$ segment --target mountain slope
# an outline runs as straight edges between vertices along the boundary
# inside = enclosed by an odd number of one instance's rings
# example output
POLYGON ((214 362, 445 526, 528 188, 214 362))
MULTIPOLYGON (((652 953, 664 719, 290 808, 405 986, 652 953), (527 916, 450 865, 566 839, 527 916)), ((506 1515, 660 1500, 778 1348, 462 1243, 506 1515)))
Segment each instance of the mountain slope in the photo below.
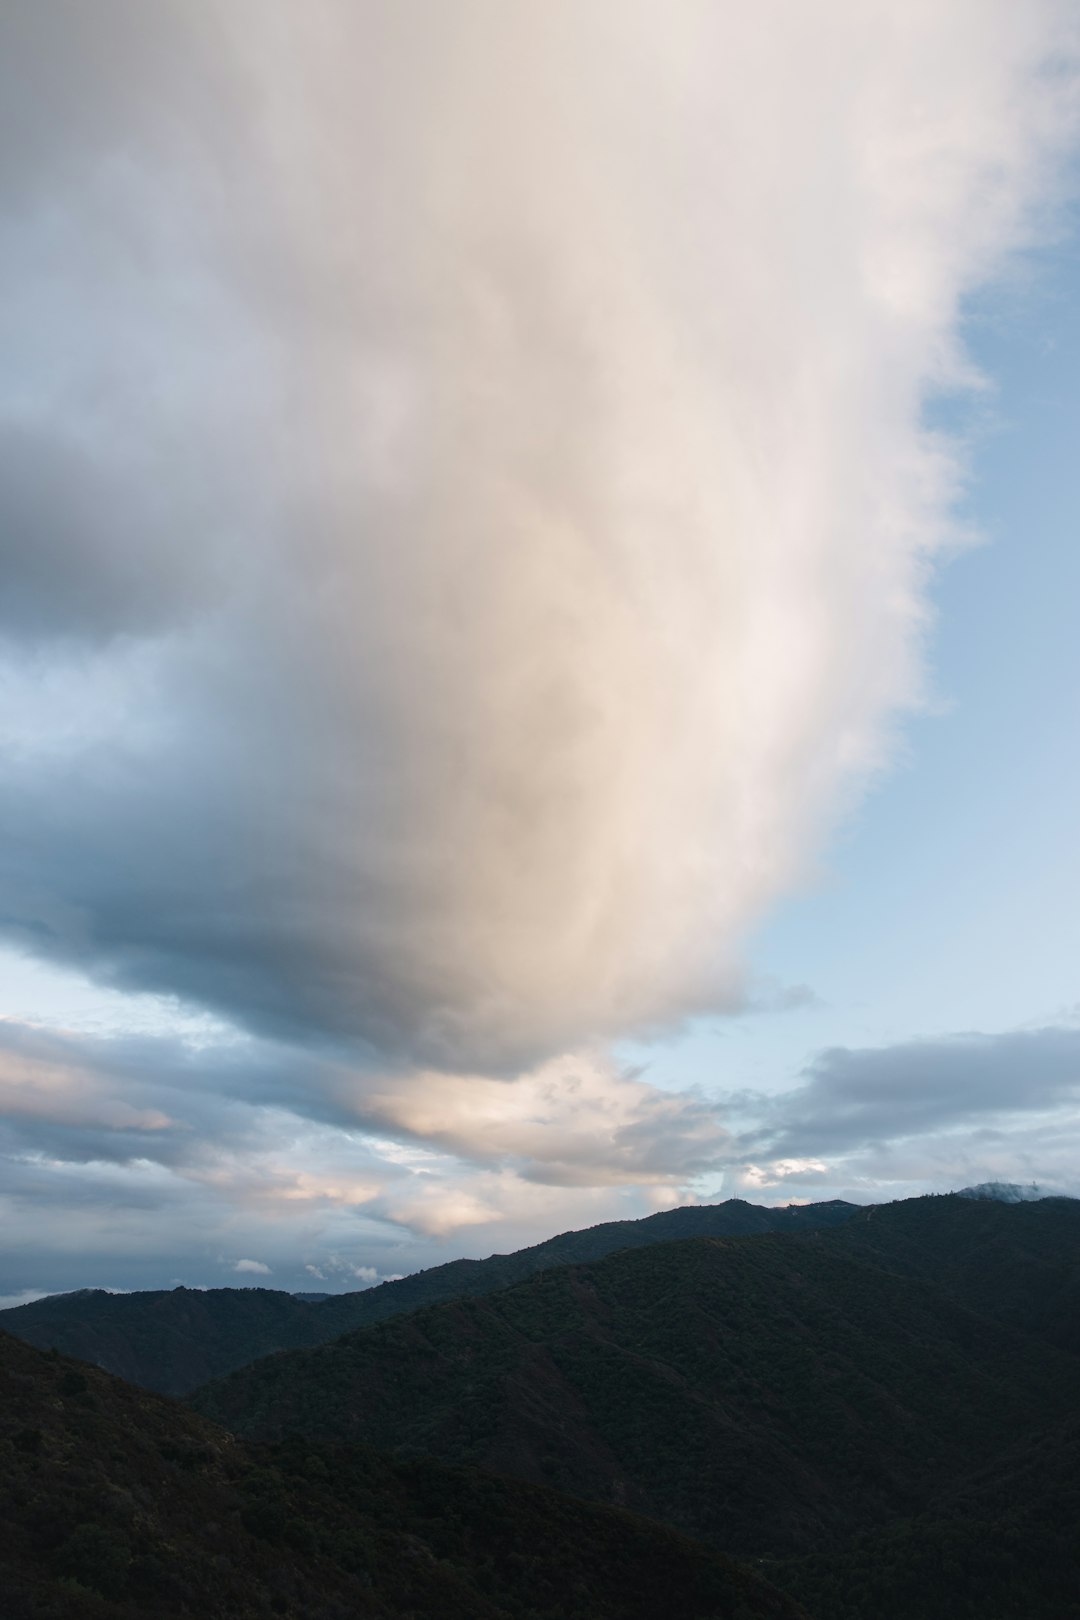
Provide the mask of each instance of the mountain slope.
POLYGON ((0 1328, 42 1349, 54 1348, 144 1387, 175 1396, 258 1357, 279 1350, 324 1342, 313 1316, 318 1307, 280 1291, 257 1288, 209 1290, 179 1289, 114 1295, 99 1289, 54 1296, 0 1312, 0 1328))
POLYGON ((835 1252, 831 1240, 766 1236, 734 1240, 695 1240, 621 1252, 597 1263, 546 1272, 500 1294, 433 1307, 348 1336, 332 1345, 265 1359, 195 1396, 198 1409, 240 1432, 270 1437, 294 1430, 315 1437, 341 1436, 475 1464, 644 1512, 741 1554, 774 1555, 809 1551, 899 1514, 917 1513, 942 1484, 1055 1417, 1078 1370, 1071 1359, 955 1304, 931 1287, 835 1252))
POLYGON ((757 1232, 809 1230, 845 1222, 858 1207, 837 1202, 772 1210, 733 1200, 716 1205, 678 1208, 637 1221, 614 1222, 563 1234, 514 1254, 451 1262, 368 1290, 327 1297, 303 1297, 266 1289, 142 1291, 121 1296, 88 1289, 0 1311, 0 1328, 42 1348, 56 1348, 148 1388, 175 1395, 185 1394, 203 1383, 278 1350, 323 1344, 343 1334, 444 1299, 485 1295, 552 1266, 595 1259, 617 1250, 692 1236, 731 1236, 757 1232))
POLYGON ((836 1620, 912 1620, 956 1620, 960 1617, 1000 1620, 1080 1620, 1080 1420, 1072 1416, 1046 1433, 1030 1436, 986 1466, 945 1489, 919 1514, 858 1538, 838 1554, 823 1554, 769 1569, 770 1575, 800 1598, 812 1612, 836 1620))
POLYGON ((421 1615, 447 1620, 656 1620, 799 1620, 804 1611, 752 1574, 656 1525, 530 1487, 426 1462, 400 1463, 359 1449, 316 1449, 307 1444, 253 1450, 174 1403, 0 1334, 0 1607, 6 1620, 164 1620, 182 1615, 219 1620, 412 1620, 421 1615))
POLYGON ((824 1238, 836 1253, 849 1255, 940 1286, 949 1296, 986 1315, 1039 1336, 1068 1351, 1080 1354, 1080 1200, 1054 1197, 1031 1202, 1006 1203, 957 1195, 923 1197, 859 1210, 845 1227, 824 1238))

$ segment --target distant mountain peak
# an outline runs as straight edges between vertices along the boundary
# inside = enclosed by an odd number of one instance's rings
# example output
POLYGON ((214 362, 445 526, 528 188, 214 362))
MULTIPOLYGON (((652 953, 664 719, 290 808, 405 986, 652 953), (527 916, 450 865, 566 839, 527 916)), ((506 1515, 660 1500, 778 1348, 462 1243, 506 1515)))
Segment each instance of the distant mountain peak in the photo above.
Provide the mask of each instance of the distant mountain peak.
POLYGON ((973 1199, 989 1200, 1012 1204, 1030 1201, 1036 1201, 1052 1195, 1036 1183, 1020 1184, 998 1181, 991 1181, 958 1190, 958 1196, 973 1199))

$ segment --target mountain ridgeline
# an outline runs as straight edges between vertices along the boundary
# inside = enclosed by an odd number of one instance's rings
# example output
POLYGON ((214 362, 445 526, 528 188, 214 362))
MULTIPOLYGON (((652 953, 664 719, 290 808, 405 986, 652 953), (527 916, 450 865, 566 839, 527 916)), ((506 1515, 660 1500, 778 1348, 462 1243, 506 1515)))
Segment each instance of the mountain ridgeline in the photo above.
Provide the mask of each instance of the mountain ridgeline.
POLYGON ((182 1396, 210 1380, 279 1350, 317 1346, 350 1332, 443 1300, 489 1294, 551 1267, 596 1260, 615 1251, 690 1237, 742 1236, 768 1232, 797 1232, 844 1223, 858 1207, 838 1201, 784 1208, 766 1208, 731 1199, 721 1204, 678 1208, 635 1221, 613 1222, 563 1234, 515 1253, 478 1260, 458 1260, 365 1290, 330 1296, 305 1296, 258 1288, 199 1290, 184 1288, 116 1295, 102 1290, 83 1290, 0 1311, 0 1328, 44 1349, 54 1348, 158 1392, 182 1396))
POLYGON ((696 1239, 621 1251, 592 1264, 550 1270, 493 1295, 443 1303, 344 1337, 332 1345, 268 1358, 207 1387, 193 1398, 198 1410, 240 1433, 268 1440, 288 1434, 362 1439, 405 1456, 433 1455, 644 1513, 761 1568, 823 1620, 949 1620, 961 1613, 1007 1620, 1080 1620, 1080 1482, 1074 1441, 1080 1437, 1080 1347, 1075 1334, 1080 1277, 1080 1203, 1059 1198, 1018 1205, 940 1196, 862 1210, 836 1228, 735 1239, 696 1239))
POLYGON ((270 1354, 211 1381, 191 1396, 188 1408, 0 1335, 0 1478, 15 1536, 0 1572, 19 1600, 2 1611, 32 1620, 160 1614, 361 1616, 528 1616, 530 1620, 751 1620, 758 1615, 835 1620, 1080 1620, 1080 1202, 1058 1198, 1004 1202, 975 1192, 869 1207, 826 1205, 781 1212, 732 1203, 568 1234, 518 1255, 448 1266, 405 1280, 437 1301, 408 1310, 402 1285, 311 1303, 263 1290, 133 1296, 72 1295, 23 1309, 111 1332, 111 1355, 124 1351, 124 1323, 154 1330, 124 1352, 177 1369, 191 1339, 175 1337, 178 1307, 206 1308, 218 1359, 289 1325, 288 1309, 375 1301, 382 1317, 326 1342, 270 1354))
POLYGON ((952 1261, 958 1244, 979 1274, 996 1247, 999 1208, 965 1205, 942 1224, 898 1204, 826 1236, 699 1239, 623 1251, 590 1265, 553 1269, 496 1294, 429 1307, 317 1348, 263 1359, 193 1396, 197 1408, 235 1431, 270 1440, 295 1431, 322 1440, 341 1437, 478 1466, 647 1513, 713 1543, 754 1557, 800 1554, 917 1508, 940 1485, 1053 1422, 1073 1390, 1077 1370, 1071 1356, 1013 1326, 1004 1292, 995 1317, 970 1307, 952 1261), (906 1275, 879 1259, 910 1251, 915 1224, 928 1251, 922 1275, 906 1275), (948 1275, 947 1293, 927 1280, 933 1269, 948 1275), (973 1208, 981 1233, 970 1231, 965 1211, 973 1208))

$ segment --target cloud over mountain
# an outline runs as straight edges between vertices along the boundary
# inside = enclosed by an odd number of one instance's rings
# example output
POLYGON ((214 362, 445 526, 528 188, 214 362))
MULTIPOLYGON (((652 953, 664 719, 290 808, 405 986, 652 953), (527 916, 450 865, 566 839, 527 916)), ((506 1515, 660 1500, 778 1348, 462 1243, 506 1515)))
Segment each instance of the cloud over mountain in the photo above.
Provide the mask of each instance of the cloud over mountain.
POLYGON ((1066 1024, 991 1033, 968 1032, 865 1049, 833 1048, 817 1054, 804 1071, 802 1084, 778 1096, 730 1098, 727 1115, 754 1116, 754 1127, 738 1133, 736 1177, 749 1189, 784 1188, 790 1193, 819 1187, 958 1186, 968 1180, 1015 1179, 1022 1172, 1039 1181, 1046 1191, 1080 1192, 1076 1169, 1080 1138, 1080 1026, 1066 1024))
POLYGON ((210 5, 71 5, 10 5, 1 24, 7 163, 0 175, 5 247, 0 300, 3 628, 0 906, 9 938, 124 987, 165 990, 263 1034, 346 1046, 375 1064, 483 1075, 530 1071, 564 1051, 739 1001, 742 933, 805 867, 830 813, 881 758, 888 715, 916 697, 925 560, 946 533, 953 463, 918 419, 928 389, 960 380, 959 301, 1025 239, 1070 115, 1061 59, 1066 12, 1050 3, 724 8, 690 2, 664 18, 641 3, 210 5))

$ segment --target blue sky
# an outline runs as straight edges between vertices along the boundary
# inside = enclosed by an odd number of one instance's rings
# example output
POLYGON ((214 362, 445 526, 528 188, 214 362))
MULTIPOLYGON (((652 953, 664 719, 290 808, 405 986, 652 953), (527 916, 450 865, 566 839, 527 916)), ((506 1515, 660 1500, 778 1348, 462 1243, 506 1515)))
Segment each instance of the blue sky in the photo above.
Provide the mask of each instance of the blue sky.
POLYGON ((959 510, 976 542, 940 564, 931 593, 934 615, 928 638, 929 704, 901 723, 893 764, 828 844, 815 883, 780 905, 754 936, 747 955, 765 984, 807 986, 814 997, 789 1009, 700 1025, 669 1047, 632 1050, 671 1083, 784 1090, 794 1082, 812 1050, 828 1045, 877 1046, 924 1036, 1055 1024, 1080 1017, 1080 856, 1076 842, 1080 816, 1080 638, 1076 624, 1080 595, 1080 385, 1080 258, 1075 237, 1067 236, 1028 260, 1009 282, 976 300, 964 327, 969 352, 986 381, 983 393, 937 403, 930 418, 969 443, 969 479, 959 510))

